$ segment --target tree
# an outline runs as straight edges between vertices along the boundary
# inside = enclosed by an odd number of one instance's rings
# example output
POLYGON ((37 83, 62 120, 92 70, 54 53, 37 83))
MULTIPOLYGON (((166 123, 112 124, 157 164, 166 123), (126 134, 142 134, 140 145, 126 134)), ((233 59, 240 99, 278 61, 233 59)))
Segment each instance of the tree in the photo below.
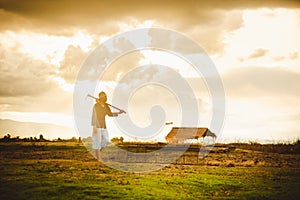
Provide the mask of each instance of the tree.
POLYGON ((69 140, 72 142, 77 142, 77 141, 76 137, 73 137, 69 140))
POLYGON ((3 140, 6 142, 10 141, 11 139, 11 135, 10 134, 6 134, 8 135, 4 136, 3 140))
POLYGON ((45 140, 42 134, 40 134, 39 139, 39 141, 44 141, 45 140))
POLYGON ((111 139, 111 142, 117 144, 123 143, 124 139, 123 137, 117 138, 119 137, 115 137, 111 139))

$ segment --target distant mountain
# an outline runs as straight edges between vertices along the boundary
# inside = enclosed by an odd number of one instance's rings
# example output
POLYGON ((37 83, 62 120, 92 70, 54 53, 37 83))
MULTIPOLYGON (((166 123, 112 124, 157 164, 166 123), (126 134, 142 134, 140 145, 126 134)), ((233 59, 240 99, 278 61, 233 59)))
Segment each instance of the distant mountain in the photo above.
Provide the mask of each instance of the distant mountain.
POLYGON ((8 134, 9 134, 13 137, 19 136, 20 138, 29 137, 35 137, 39 138, 39 135, 43 135, 45 139, 54 139, 58 138, 58 137, 62 139, 65 138, 71 138, 76 135, 74 129, 62 126, 44 123, 22 122, 12 120, 4 119, 0 119, 0 137, 2 137, 8 134))

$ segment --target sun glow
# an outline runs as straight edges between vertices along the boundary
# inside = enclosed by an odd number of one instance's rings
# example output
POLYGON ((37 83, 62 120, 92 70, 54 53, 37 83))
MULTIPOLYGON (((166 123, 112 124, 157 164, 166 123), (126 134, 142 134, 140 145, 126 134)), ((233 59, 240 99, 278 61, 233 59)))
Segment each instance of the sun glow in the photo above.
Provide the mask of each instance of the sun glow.
POLYGON ((165 51, 155 50, 142 50, 141 52, 144 56, 139 62, 140 65, 161 65, 165 66, 170 67, 175 70, 182 76, 186 78, 189 77, 197 77, 199 76, 191 64, 186 61, 182 58, 174 54, 165 51))
POLYGON ((58 84, 60 88, 61 88, 65 91, 70 93, 73 92, 74 88, 74 84, 70 84, 65 81, 65 79, 59 77, 53 76, 49 77, 58 84))
POLYGON ((300 48, 300 30, 298 13, 296 11, 287 9, 261 9, 257 10, 247 10, 243 11, 243 17, 244 25, 240 28, 232 32, 225 34, 223 42, 227 45, 222 56, 213 56, 218 66, 222 66, 228 68, 244 66, 257 66, 257 65, 269 67, 280 66, 289 66, 292 68, 299 65, 300 59, 299 60, 300 48))
POLYGON ((0 34, 0 38, 5 38, 5 40, 0 39, 1 43, 10 48, 16 48, 21 53, 26 54, 31 56, 35 59, 40 60, 53 65, 59 66, 60 62, 63 60, 65 52, 69 45, 78 46, 84 51, 86 52, 89 50, 93 40, 92 40, 91 36, 87 35, 80 31, 77 31, 72 37, 58 36, 54 36, 45 34, 41 34, 32 32, 24 32, 26 31, 18 32, 7 31, 0 34))

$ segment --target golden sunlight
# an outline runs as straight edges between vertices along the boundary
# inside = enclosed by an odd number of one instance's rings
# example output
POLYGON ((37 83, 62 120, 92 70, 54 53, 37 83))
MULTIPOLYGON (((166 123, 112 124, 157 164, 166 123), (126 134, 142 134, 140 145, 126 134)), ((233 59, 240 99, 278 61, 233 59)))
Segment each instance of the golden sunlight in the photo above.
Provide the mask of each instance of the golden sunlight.
POLYGON ((240 29, 226 34, 224 41, 226 45, 225 54, 218 63, 219 63, 223 66, 229 67, 262 65, 267 66, 279 66, 287 63, 292 67, 299 63, 299 59, 295 56, 300 50, 300 38, 297 36, 300 35, 299 19, 296 11, 287 9, 261 9, 257 10, 243 10, 243 16, 244 24, 240 29))
POLYGON ((80 31, 79 31, 71 37, 59 36, 55 36, 44 34, 30 32, 26 31, 18 32, 7 31, 1 34, 5 40, 0 41, 8 47, 17 47, 18 51, 25 54, 32 56, 34 59, 41 60, 46 63, 53 64, 51 65, 59 66, 60 62, 64 57, 65 52, 69 45, 78 46, 84 51, 87 52, 90 48, 91 43, 92 45, 92 40, 91 36, 87 35, 80 31))

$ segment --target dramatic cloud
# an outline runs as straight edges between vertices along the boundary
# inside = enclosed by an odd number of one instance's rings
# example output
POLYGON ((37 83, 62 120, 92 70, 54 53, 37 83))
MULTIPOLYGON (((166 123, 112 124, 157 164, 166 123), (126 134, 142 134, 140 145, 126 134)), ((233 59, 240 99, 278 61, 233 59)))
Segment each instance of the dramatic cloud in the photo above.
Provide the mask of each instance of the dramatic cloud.
POLYGON ((70 113, 72 106, 72 95, 69 90, 65 90, 67 86, 57 80, 57 66, 52 65, 39 60, 34 59, 32 56, 19 52, 19 45, 15 44, 13 48, 6 48, 2 45, 0 45, 0 70, 1 74, 0 79, 0 110, 3 111, 36 112, 66 112, 70 113))
POLYGON ((64 55, 64 59, 60 62, 60 66, 57 74, 69 83, 74 83, 74 82, 83 63, 88 55, 88 52, 84 52, 81 48, 77 46, 77 47, 70 45, 66 51, 64 55))
POLYGON ((166 20, 162 19, 158 20, 156 24, 160 27, 169 27, 182 33, 185 33, 198 43, 206 51, 210 54, 218 53, 222 52, 225 45, 223 42, 224 34, 235 30, 239 28, 243 25, 242 12, 239 10, 221 10, 213 9, 208 12, 207 10, 199 11, 201 14, 198 13, 198 16, 195 16, 196 21, 188 22, 183 21, 185 20, 174 21, 167 19, 166 20), (206 17, 201 15, 209 15, 206 17))
MULTIPOLYGON (((43 91, 44 92, 36 93, 31 89, 24 88, 23 86, 19 86, 24 90, 25 95, 21 96, 12 96, 14 95, 6 96, 0 96, 0 112, 7 112, 11 111, 16 112, 40 112, 59 113, 72 114, 72 93, 67 92, 61 88, 58 84, 53 83, 46 88, 45 83, 40 84, 45 87, 43 91)), ((30 87, 37 88, 33 84, 38 85, 40 83, 34 83, 29 81, 25 85, 26 87, 30 87), (32 85, 28 85, 31 83, 32 85)))
POLYGON ((135 52, 130 53, 123 56, 114 61, 104 72, 102 77, 101 78, 102 81, 115 81, 117 82, 124 74, 133 69, 136 67, 140 66, 140 65, 139 61, 143 58, 144 58, 143 54, 139 51, 135 51, 135 52))
MULTIPOLYGON (((17 0, 1 0, 0 5, 4 10, 23 16, 46 23, 61 24, 67 25, 68 23, 74 25, 77 21, 77 24, 86 24, 87 20, 92 23, 98 20, 117 20, 121 17, 138 17, 153 18, 153 13, 155 13, 158 18, 162 16, 167 18, 168 14, 170 18, 171 18, 177 15, 177 17, 181 16, 186 21, 199 21, 191 16, 209 16, 209 11, 216 9, 230 10, 244 8, 255 8, 268 7, 272 8, 277 7, 300 7, 300 2, 291 0, 289 1, 282 1, 266 0, 262 2, 252 1, 225 1, 221 2, 217 0, 208 1, 200 1, 186 0, 188 1, 172 0, 160 1, 158 0, 142 2, 137 0, 132 0, 124 2, 120 0, 99 1, 95 0, 79 1, 65 0, 59 1, 43 0, 45 1, 31 0, 21 2, 17 0), (205 14, 202 13, 206 10, 205 14)), ((202 17, 205 19, 209 19, 209 17, 202 17)))
POLYGON ((45 92, 45 91, 54 86, 54 82, 49 79, 49 76, 54 74, 53 66, 44 63, 43 61, 35 60, 31 57, 17 52, 13 52, 9 49, 5 49, 0 47, 0 56, 1 54, 0 67, 1 74, 0 81, 0 96, 15 96, 38 95, 45 92))
POLYGON ((43 1, 30 0, 21 2, 16 0, 2 1, 0 0, 1 26, 3 30, 16 30, 30 29, 35 32, 46 32, 52 35, 66 35, 71 34, 77 29, 84 29, 93 34, 98 35, 111 35, 121 31, 119 26, 123 23, 132 24, 137 24, 146 20, 152 20, 159 26, 163 26, 187 33, 201 43, 208 52, 215 52, 223 46, 221 43, 220 38, 224 32, 234 30, 242 25, 242 18, 241 14, 238 10, 242 8, 255 8, 268 7, 272 8, 281 7, 300 7, 300 3, 296 1, 272 1, 270 0, 261 2, 251 1, 227 1, 221 2, 216 0, 212 1, 194 1, 190 0, 186 1, 173 1, 169 0, 165 1, 142 1, 133 0, 124 2, 122 1, 98 1, 94 0, 88 1, 73 1, 69 0, 55 1, 51 1, 47 0, 43 1))

